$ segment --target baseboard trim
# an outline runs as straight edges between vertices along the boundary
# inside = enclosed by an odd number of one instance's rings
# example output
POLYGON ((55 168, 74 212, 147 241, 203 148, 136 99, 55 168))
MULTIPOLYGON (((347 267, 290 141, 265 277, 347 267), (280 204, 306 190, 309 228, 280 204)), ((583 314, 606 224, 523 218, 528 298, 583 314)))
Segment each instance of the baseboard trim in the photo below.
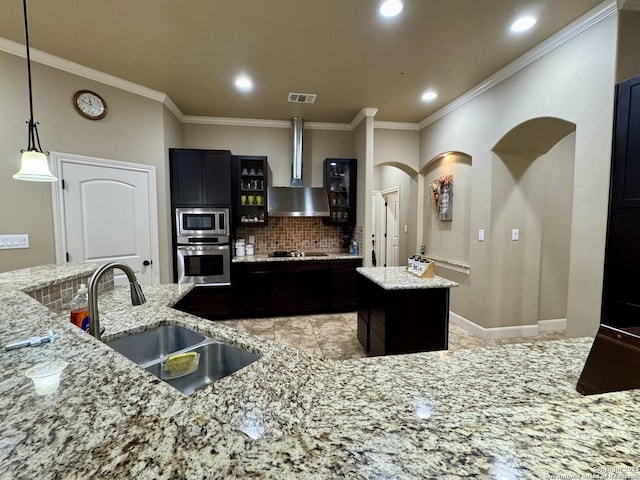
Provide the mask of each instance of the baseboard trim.
POLYGON ((490 340, 505 339, 517 337, 533 337, 538 336, 541 332, 566 330, 566 319, 560 319, 542 320, 534 325, 513 326, 486 328, 481 326, 459 315, 450 310, 449 315, 450 323, 460 327, 464 329, 473 335, 484 340, 490 340))

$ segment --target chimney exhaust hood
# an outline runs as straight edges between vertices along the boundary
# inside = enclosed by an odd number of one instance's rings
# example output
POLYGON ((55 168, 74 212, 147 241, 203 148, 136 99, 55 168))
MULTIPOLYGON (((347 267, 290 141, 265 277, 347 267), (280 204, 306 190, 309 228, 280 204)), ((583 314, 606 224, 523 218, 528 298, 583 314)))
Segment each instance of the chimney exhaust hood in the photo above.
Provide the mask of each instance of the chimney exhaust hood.
POLYGON ((268 215, 275 216, 330 217, 329 203, 326 189, 319 187, 304 187, 302 180, 302 152, 303 118, 295 117, 291 119, 292 125, 293 155, 291 187, 268 187, 267 194, 268 215))

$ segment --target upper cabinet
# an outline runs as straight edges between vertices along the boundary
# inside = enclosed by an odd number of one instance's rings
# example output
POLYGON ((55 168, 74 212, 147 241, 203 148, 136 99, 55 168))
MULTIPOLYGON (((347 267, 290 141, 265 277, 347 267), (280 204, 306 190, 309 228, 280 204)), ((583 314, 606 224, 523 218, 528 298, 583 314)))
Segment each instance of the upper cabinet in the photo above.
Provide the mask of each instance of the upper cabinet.
POLYGON ((231 193, 231 180, 232 158, 230 151, 222 150, 170 149, 171 193, 172 207, 206 206, 211 207, 227 207, 231 205, 232 198, 231 193))
POLYGON ((324 223, 334 225, 347 225, 351 226, 355 225, 356 209, 356 171, 357 159, 350 159, 328 158, 324 162, 324 184, 327 191, 329 200, 330 216, 324 218, 324 223))
POLYGON ((267 195, 268 165, 266 156, 242 156, 238 155, 233 157, 234 180, 233 199, 234 220, 236 225, 252 225, 261 226, 267 224, 267 195))

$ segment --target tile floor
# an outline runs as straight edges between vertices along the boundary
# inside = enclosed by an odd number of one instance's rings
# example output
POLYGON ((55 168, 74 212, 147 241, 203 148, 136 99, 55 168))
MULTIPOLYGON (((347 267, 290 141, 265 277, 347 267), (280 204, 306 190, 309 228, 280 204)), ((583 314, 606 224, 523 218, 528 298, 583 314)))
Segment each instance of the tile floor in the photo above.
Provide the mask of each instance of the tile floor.
MULTIPOLYGON (((252 335, 276 341, 317 355, 326 358, 338 360, 366 357, 366 354, 357 339, 357 313, 345 313, 343 314, 325 314, 268 318, 233 320, 219 321, 223 324, 252 335)), ((474 348, 489 345, 526 342, 536 340, 552 340, 566 337, 563 332, 546 332, 538 337, 514 338, 503 340, 483 340, 472 335, 464 329, 454 325, 450 325, 449 342, 449 350, 455 350, 465 348, 474 348)))

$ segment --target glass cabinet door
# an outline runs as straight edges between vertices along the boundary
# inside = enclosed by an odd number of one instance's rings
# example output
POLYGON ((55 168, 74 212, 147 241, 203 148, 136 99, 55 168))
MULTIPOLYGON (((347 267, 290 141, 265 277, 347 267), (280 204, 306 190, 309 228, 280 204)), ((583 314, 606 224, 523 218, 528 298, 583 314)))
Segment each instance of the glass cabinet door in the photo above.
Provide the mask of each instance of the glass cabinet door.
POLYGON ((267 198, 266 194, 267 188, 267 171, 268 167, 266 157, 258 156, 236 156, 238 179, 236 205, 236 216, 237 224, 242 225, 265 225, 267 221, 267 211, 266 206, 267 198))
POLYGON ((355 225, 356 203, 356 159, 346 159, 326 158, 324 164, 324 175, 325 185, 328 195, 330 212, 330 216, 324 220, 326 224, 341 225, 355 225))

